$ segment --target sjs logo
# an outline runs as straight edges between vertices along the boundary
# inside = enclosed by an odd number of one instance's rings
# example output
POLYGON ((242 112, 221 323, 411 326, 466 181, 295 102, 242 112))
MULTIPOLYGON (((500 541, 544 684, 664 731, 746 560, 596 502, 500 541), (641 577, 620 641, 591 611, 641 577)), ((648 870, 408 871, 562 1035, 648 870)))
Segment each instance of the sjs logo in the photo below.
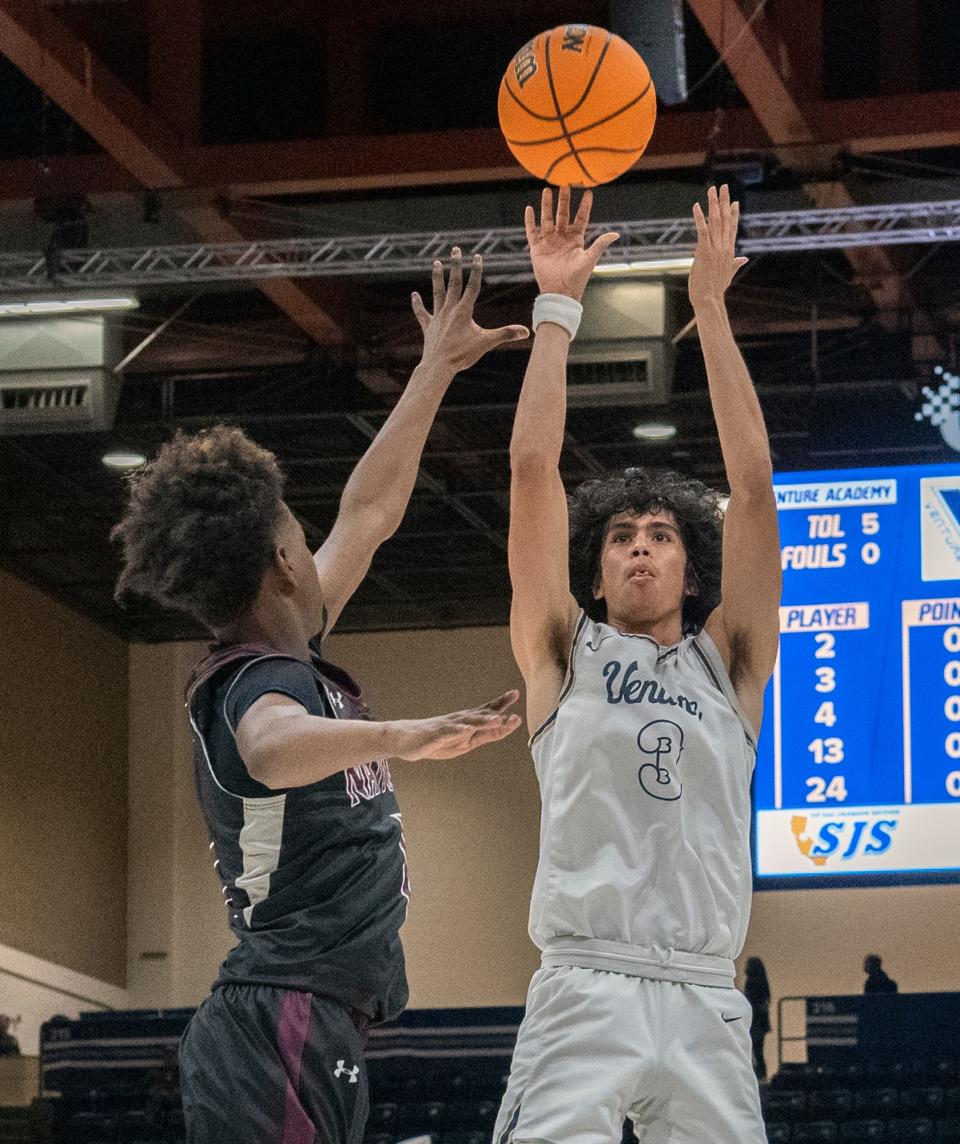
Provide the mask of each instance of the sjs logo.
POLYGON ((873 856, 885 853, 891 846, 894 832, 898 824, 896 819, 874 818, 858 818, 822 819, 811 825, 806 815, 796 815, 791 818, 791 828, 799 851, 817 867, 825 866, 830 858, 848 861, 860 856, 873 856))

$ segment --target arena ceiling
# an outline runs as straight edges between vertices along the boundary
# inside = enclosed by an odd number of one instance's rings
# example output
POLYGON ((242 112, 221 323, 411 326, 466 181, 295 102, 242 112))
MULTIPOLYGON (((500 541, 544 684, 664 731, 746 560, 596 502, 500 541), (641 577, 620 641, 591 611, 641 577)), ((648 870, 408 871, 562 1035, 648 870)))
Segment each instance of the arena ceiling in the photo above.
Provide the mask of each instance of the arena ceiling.
MULTIPOLYGON (((570 20, 617 27, 624 3, 485 3, 384 0, 369 6, 296 0, 270 6, 243 0, 0 0, 0 256, 39 251, 51 264, 76 247, 89 250, 515 227, 538 188, 513 162, 496 128, 496 83, 514 51, 536 31, 570 20)), ((384 420, 417 356, 418 332, 407 299, 426 282, 427 259, 409 258, 390 272, 212 282, 190 278, 138 286, 139 309, 123 316, 123 386, 113 432, 0 436, 0 564, 113 631, 137 641, 195 637, 194 621, 147 606, 122 612, 111 600, 118 559, 107 538, 123 504, 123 481, 99 460, 111 444, 151 452, 176 429, 228 419, 277 452, 288 475, 288 499, 316 543, 329 529, 346 476, 384 420)), ((596 194, 597 221, 684 217, 709 180, 730 177, 738 184, 745 214, 960 200, 960 34, 952 0, 689 0, 684 7, 688 99, 661 110, 650 149, 627 176, 596 194)), ((947 240, 898 243, 891 241, 755 254, 730 295, 733 322, 758 387, 778 470, 958 460, 934 427, 913 417, 936 364, 955 364, 960 320, 960 244, 947 240)), ((344 631, 501 623, 507 619, 507 447, 525 354, 507 349, 456 381, 436 421, 408 517, 340 621, 344 631)), ((674 387, 659 405, 583 393, 571 411, 563 474, 569 483, 630 464, 665 464, 722 485, 723 472, 682 277, 665 283, 676 319, 674 387), (665 444, 639 444, 630 430, 653 416, 675 423, 677 436, 665 444)), ((478 317, 486 324, 526 320, 535 290, 522 273, 488 275, 478 317)))

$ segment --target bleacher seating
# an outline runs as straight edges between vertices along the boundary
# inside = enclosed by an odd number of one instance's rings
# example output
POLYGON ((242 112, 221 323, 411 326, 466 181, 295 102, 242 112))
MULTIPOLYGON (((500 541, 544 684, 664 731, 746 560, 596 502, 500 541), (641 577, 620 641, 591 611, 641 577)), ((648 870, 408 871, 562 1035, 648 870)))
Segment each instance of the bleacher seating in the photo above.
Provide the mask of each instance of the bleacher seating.
POLYGON ((32 1138, 30 1109, 22 1107, 6 1107, 0 1106, 0 1144, 31 1144, 32 1138))
MULTIPOLYGON (((409 1011, 393 1024, 372 1030, 367 1052, 372 1104, 364 1144, 393 1144, 414 1136, 428 1136, 433 1144, 489 1144, 523 1010, 516 1008, 409 1011)), ((191 1010, 90 1015, 75 1022, 57 1022, 42 1036, 41 1069, 45 1087, 58 1092, 52 1144, 177 1144, 184 1139, 183 1115, 175 1095, 157 1081, 169 1072, 176 1044, 191 1010)), ((761 1093, 769 1144, 960 1144, 960 1064, 956 1060, 884 1063, 784 1064, 761 1093)), ((18 1144, 29 1139, 21 1122, 20 1135, 10 1135, 0 1116, 0 1144, 18 1144)), ((623 1144, 637 1144, 630 1121, 624 1125, 623 1144)))
POLYGON ((954 1144, 960 1144, 960 1064, 955 1061, 915 1061, 885 1065, 846 1065, 838 1069, 823 1066, 787 1064, 774 1076, 762 1099, 769 1144, 954 1144))

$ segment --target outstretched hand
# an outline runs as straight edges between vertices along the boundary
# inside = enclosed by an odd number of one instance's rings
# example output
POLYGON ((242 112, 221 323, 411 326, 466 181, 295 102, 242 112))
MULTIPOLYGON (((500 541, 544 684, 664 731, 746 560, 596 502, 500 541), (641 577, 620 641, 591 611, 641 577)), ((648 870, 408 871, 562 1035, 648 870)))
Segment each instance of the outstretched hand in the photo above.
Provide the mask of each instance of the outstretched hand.
POLYGON ((497 741, 512 733, 520 724, 520 717, 507 711, 519 699, 519 691, 512 690, 479 707, 429 719, 404 721, 398 725, 401 741, 396 751, 398 757, 408 760, 452 758, 469 752, 486 743, 497 741))
POLYGON ((735 247, 739 218, 739 202, 731 203, 728 185, 723 184, 718 192, 714 186, 708 189, 708 214, 706 218, 698 202, 694 204, 693 215, 697 231, 698 240, 688 280, 688 293, 694 309, 701 304, 722 299, 736 272, 748 262, 748 258, 735 256, 735 247))
POLYGON ((563 294, 580 301, 590 276, 603 252, 620 237, 612 231, 601 235, 587 248, 583 246, 592 204, 592 194, 589 189, 584 192, 574 219, 570 221, 570 186, 562 186, 558 193, 556 217, 553 212, 553 193, 551 187, 545 187, 542 194, 540 224, 537 228, 534 207, 527 206, 525 212, 525 229, 530 249, 532 266, 541 292, 563 294))
POLYGON ((464 289, 461 250, 455 247, 451 253, 449 280, 445 283, 442 263, 438 260, 433 263, 432 281, 433 291, 433 313, 427 310, 418 291, 412 294, 412 308, 424 335, 423 361, 430 359, 438 364, 445 362, 456 371, 469 368, 488 352, 502 345, 529 337, 529 330, 523 325, 510 325, 492 329, 480 328, 473 319, 474 308, 480 289, 482 274, 482 257, 474 254, 469 278, 464 289))

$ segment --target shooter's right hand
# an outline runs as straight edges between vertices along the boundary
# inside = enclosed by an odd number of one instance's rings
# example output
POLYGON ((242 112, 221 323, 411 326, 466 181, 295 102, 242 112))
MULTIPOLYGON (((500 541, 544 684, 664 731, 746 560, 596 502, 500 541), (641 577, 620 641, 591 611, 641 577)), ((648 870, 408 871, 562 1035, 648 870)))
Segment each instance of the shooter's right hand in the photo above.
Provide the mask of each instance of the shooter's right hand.
POLYGON ((541 293, 554 293, 568 296, 579 302, 592 272, 603 252, 620 237, 616 232, 607 232, 596 238, 588 248, 584 249, 584 237, 592 205, 592 192, 585 190, 573 222, 570 221, 570 186, 559 188, 556 217, 553 213, 553 193, 551 187, 545 187, 542 194, 540 227, 536 226, 535 208, 527 206, 525 212, 525 226, 534 273, 541 293))

